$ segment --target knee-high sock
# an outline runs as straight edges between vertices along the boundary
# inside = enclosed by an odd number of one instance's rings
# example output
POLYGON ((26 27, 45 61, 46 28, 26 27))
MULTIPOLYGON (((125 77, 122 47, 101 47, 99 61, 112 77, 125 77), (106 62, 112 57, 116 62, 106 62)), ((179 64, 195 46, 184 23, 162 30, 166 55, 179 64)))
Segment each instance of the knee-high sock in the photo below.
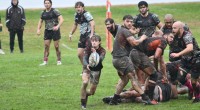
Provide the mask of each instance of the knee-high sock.
POLYGON ((188 87, 189 91, 189 92, 193 93, 194 92, 193 87, 191 83, 191 81, 187 80, 185 84, 184 85, 188 87))
POLYGON ((192 84, 193 88, 194 88, 194 92, 195 98, 200 98, 200 85, 198 84, 192 84))

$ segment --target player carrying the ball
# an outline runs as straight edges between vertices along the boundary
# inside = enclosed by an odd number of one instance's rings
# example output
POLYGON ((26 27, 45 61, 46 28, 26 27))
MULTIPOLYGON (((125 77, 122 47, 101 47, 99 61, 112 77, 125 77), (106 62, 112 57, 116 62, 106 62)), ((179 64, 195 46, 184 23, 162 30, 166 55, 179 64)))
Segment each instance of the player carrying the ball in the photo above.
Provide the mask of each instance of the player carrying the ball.
POLYGON ((91 41, 91 45, 86 47, 84 51, 83 62, 83 70, 82 79, 81 96, 81 105, 82 109, 86 109, 86 107, 88 96, 93 95, 94 95, 95 92, 100 78, 101 70, 103 67, 102 62, 105 56, 106 52, 106 50, 102 47, 101 46, 101 37, 97 35, 93 35, 90 40, 91 41), (90 80, 90 85, 91 85, 89 90, 88 91, 86 90, 89 82, 90 80), (91 62, 96 63, 98 63, 94 65, 89 63, 90 62, 91 62), (97 54, 97 55, 89 56, 92 54, 97 54), (99 64, 98 62, 98 54, 99 56, 99 64), (92 60, 92 61, 89 61, 89 58, 92 60), (94 57, 92 58, 89 57, 94 57), (94 53, 95 52, 97 53, 94 53))

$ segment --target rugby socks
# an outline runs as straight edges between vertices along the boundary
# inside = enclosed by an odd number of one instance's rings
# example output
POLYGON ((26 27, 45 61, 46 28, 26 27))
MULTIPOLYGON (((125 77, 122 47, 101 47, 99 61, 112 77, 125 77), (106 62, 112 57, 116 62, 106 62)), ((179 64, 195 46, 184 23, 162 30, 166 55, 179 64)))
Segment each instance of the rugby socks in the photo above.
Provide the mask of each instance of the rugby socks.
POLYGON ((185 84, 184 85, 188 87, 190 93, 193 93, 194 92, 193 87, 191 83, 191 81, 187 80, 185 84))
POLYGON ((47 63, 48 61, 48 57, 44 57, 44 62, 47 63))
POLYGON ((81 99, 81 105, 85 107, 86 107, 86 104, 87 100, 85 99, 81 99))
POLYGON ((192 84, 192 85, 194 89, 194 94, 195 98, 196 98, 200 99, 200 85, 198 84, 192 84))

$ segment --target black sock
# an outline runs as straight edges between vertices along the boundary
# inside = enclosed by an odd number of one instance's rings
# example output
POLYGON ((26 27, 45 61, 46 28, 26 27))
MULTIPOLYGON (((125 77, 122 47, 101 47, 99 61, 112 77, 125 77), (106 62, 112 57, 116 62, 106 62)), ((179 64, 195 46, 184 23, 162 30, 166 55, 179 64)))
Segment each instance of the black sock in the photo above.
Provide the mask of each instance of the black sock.
POLYGON ((86 99, 81 99, 81 105, 86 106, 86 99))

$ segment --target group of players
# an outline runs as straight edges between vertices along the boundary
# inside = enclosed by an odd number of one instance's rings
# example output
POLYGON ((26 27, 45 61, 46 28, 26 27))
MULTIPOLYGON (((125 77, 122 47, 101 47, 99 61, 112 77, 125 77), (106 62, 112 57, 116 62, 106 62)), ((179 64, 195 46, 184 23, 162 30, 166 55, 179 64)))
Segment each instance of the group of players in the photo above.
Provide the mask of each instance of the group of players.
POLYGON ((105 20, 105 24, 108 30, 110 31, 114 38, 113 53, 112 51, 113 59, 113 64, 118 73, 120 79, 116 87, 115 95, 103 98, 103 101, 111 105, 116 105, 123 101, 126 99, 133 101, 138 101, 142 102, 146 104, 157 104, 158 101, 167 101, 171 98, 177 98, 179 93, 184 93, 188 92, 188 98, 190 99, 194 98, 193 103, 200 102, 200 88, 199 81, 200 69, 197 67, 200 67, 200 50, 196 41, 191 32, 186 24, 180 21, 175 21, 172 14, 166 14, 164 20, 165 24, 163 25, 158 18, 156 14, 148 12, 148 3, 145 1, 139 1, 138 6, 140 13, 135 18, 130 15, 125 15, 123 18, 123 25, 116 25, 113 19, 109 18, 105 20), (169 47, 169 63, 165 63, 163 57, 163 53, 168 43, 169 47), (130 79, 132 86, 128 91, 122 91, 130 79), (176 90, 178 83, 182 85, 181 89, 176 90), (155 30, 157 26, 160 30, 155 30), (153 61, 149 60, 153 58, 153 61), (140 86, 144 84, 144 87, 140 86))
MULTIPOLYGON (((117 72, 119 79, 114 95, 103 98, 103 102, 112 105, 116 105, 124 101, 135 101, 144 103, 150 105, 156 104, 160 101, 167 101, 178 98, 178 94, 188 93, 188 98, 193 99, 193 103, 200 102, 200 86, 199 82, 200 68, 200 50, 196 41, 191 32, 186 24, 180 21, 175 21, 172 14, 166 14, 164 18, 165 24, 162 24, 157 15, 149 12, 148 4, 145 0, 138 3, 139 13, 135 18, 131 15, 125 15, 123 18, 123 25, 117 25, 112 18, 107 18, 105 21, 106 28, 114 36, 114 41, 112 54, 113 58, 112 63, 117 72), (169 62, 165 64, 163 53, 168 43, 169 47, 169 62), (129 90, 124 90, 125 87, 130 80, 131 86, 129 90), (181 85, 178 89, 177 85, 181 85)), ((81 107, 86 110, 88 96, 93 95, 95 93, 103 66, 102 63, 106 52, 101 45, 101 40, 100 36, 94 34, 94 24, 93 17, 85 10, 80 14, 75 14, 75 23, 69 36, 71 40, 72 35, 75 31, 78 24, 81 24, 80 31, 81 34, 78 46, 83 50, 78 49, 79 58, 83 65, 81 95, 81 107), (96 67, 90 67, 88 61, 90 53, 98 51, 100 58, 100 64, 96 67), (89 80, 92 85, 88 91, 86 90, 89 80), (88 36, 90 37, 83 37, 88 36)), ((84 4, 74 5, 78 13, 78 7, 84 7, 84 4)))
MULTIPOLYGON (((138 101, 150 105, 156 104, 160 101, 167 101, 171 98, 177 98, 179 93, 188 93, 188 99, 194 99, 192 103, 200 102, 200 86, 199 82, 200 68, 200 50, 196 41, 191 32, 186 24, 180 21, 175 21, 172 14, 166 14, 164 20, 165 24, 163 25, 160 21, 157 15, 149 12, 148 4, 145 0, 138 3, 139 13, 135 18, 131 15, 125 15, 123 18, 123 25, 117 25, 112 18, 107 18, 105 21, 106 28, 114 36, 114 41, 112 54, 113 58, 112 62, 114 67, 117 71, 119 78, 120 78, 116 86, 116 90, 113 96, 103 98, 103 102, 107 103, 110 105, 116 105, 124 101, 138 101), (169 47, 169 62, 165 64, 163 55, 168 43, 169 47), (129 81, 131 82, 131 86, 129 90, 123 90, 129 81), (181 89, 176 89, 178 84, 182 85, 181 89), (160 30, 156 30, 157 27, 160 30)), ((81 105, 82 109, 86 109, 88 96, 94 95, 98 84, 101 73, 101 69, 103 68, 102 62, 107 51, 101 46, 101 37, 95 34, 95 24, 92 15, 84 9, 84 4, 80 1, 75 3, 75 11, 76 9, 74 24, 69 35, 70 40, 72 40, 72 36, 76 30, 78 25, 80 25, 80 38, 78 44, 78 56, 83 66, 82 76, 81 99, 81 105), (95 67, 91 67, 89 64, 89 57, 92 52, 96 52, 99 54, 100 58, 99 64, 95 67), (86 90, 89 83, 91 84, 89 91, 86 90)), ((42 12, 40 22, 39 20, 37 34, 40 34, 40 31, 43 21, 45 21, 45 27, 44 42, 45 46, 44 57, 44 62, 40 65, 42 66, 47 64, 51 40, 53 39, 58 59, 57 65, 61 65, 61 53, 59 49, 60 29, 63 19, 60 13, 52 7, 52 0, 44 0, 44 4, 46 9, 42 12)))

